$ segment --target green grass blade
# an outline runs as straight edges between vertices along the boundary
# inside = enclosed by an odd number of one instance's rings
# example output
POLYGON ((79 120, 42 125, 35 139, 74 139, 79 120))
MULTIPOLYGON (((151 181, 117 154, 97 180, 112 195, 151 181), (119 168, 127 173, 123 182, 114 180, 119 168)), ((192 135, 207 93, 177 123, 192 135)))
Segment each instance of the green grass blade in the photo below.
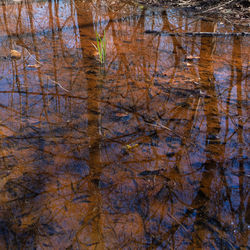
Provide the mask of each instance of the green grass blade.
POLYGON ((101 64, 105 64, 104 63, 106 59, 106 37, 105 32, 104 30, 104 34, 102 38, 101 37, 96 31, 96 40, 97 44, 96 46, 93 44, 97 51, 99 56, 99 60, 101 64))

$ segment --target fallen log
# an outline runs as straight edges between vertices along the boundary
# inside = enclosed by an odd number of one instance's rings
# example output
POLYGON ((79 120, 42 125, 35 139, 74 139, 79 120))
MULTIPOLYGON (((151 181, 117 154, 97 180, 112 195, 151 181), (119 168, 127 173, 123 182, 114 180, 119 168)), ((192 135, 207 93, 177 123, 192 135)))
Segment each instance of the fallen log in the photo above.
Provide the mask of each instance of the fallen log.
POLYGON ((165 36, 218 36, 224 37, 229 36, 250 36, 250 32, 246 32, 232 33, 228 33, 210 32, 188 32, 174 33, 163 31, 147 30, 146 29, 145 34, 151 34, 165 36))

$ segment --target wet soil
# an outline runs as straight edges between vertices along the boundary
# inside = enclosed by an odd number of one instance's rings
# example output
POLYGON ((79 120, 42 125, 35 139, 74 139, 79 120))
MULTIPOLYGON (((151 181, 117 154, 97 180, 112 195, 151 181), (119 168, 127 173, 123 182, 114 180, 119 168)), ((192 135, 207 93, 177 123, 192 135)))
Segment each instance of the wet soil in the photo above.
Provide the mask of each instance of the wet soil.
POLYGON ((249 39, 247 26, 233 26, 225 20, 189 15, 184 9, 147 6, 125 1, 60 1, 2 1, 0 5, 0 249, 187 249, 247 249, 249 245, 250 202, 249 191, 249 39), (107 56, 105 64, 101 65, 95 48, 97 31, 102 36, 105 30, 107 45, 107 56), (13 49, 22 55, 15 58, 10 56, 13 49))

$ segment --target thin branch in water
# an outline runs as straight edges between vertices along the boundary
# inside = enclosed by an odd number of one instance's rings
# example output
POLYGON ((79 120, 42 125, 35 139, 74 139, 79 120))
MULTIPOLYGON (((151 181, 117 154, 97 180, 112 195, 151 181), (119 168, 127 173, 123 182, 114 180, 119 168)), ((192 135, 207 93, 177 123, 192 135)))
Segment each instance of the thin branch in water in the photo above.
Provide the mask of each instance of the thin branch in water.
POLYGON ((188 233, 188 229, 174 216, 170 213, 166 211, 169 216, 178 224, 184 229, 184 231, 188 233))
POLYGON ((58 85, 59 87, 65 91, 70 92, 70 91, 63 87, 60 83, 55 81, 48 77, 47 76, 48 80, 49 80, 54 83, 58 85))
MULTIPOLYGON (((191 142, 187 142, 188 138, 183 135, 181 135, 177 133, 173 130, 167 127, 160 123, 155 124, 148 122, 144 122, 147 124, 155 127, 162 128, 163 128, 169 131, 175 135, 176 136, 182 139, 183 140, 185 140, 188 145, 186 146, 190 146, 191 145, 195 147, 199 145, 194 144, 196 143, 191 142)), ((200 144, 199 147, 202 147, 200 144)))
POLYGON ((30 57, 32 57, 38 64, 42 65, 42 63, 37 60, 28 50, 27 48, 23 48, 26 50, 30 57))

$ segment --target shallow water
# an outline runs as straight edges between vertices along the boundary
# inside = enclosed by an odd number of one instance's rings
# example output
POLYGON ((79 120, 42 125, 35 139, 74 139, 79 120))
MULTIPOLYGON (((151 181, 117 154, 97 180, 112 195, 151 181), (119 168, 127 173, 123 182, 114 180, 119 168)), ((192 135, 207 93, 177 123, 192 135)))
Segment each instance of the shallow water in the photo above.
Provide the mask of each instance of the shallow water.
POLYGON ((204 19, 180 11, 167 8, 150 8, 123 1, 52 1, 1 2, 0 11, 0 249, 246 249, 249 244, 248 235, 250 221, 249 174, 249 133, 248 88, 249 38, 244 36, 230 36, 225 33, 243 32, 220 20, 204 19), (101 67, 93 43, 96 44, 96 32, 102 34, 105 30, 107 44, 107 56, 105 64, 101 67), (219 32, 220 36, 191 35, 186 32, 219 32), (21 52, 21 58, 13 59, 8 56, 13 49, 21 52))

